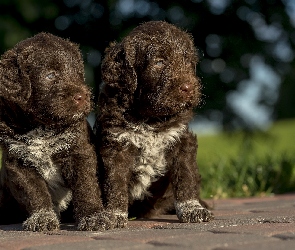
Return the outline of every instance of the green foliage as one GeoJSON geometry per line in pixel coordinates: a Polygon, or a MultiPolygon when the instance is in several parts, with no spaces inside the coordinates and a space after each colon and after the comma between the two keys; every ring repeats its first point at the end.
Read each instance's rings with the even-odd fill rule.
{"type": "Polygon", "coordinates": [[[199,142],[198,161],[203,180],[202,191],[203,197],[212,197],[216,198],[233,197],[258,196],[268,195],[272,193],[283,193],[295,191],[295,146],[294,142],[295,134],[295,120],[288,120],[275,123],[267,132],[258,132],[249,134],[245,132],[237,132],[230,134],[223,133],[213,136],[199,136],[198,140],[199,142]]]}

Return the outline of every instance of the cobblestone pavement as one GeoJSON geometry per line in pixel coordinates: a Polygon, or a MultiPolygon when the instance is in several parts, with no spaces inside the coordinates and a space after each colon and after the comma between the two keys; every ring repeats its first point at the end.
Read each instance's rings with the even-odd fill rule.
{"type": "Polygon", "coordinates": [[[30,250],[68,250],[85,249],[89,250],[96,249],[204,249],[212,250],[255,249],[263,250],[282,249],[295,249],[295,194],[291,194],[262,198],[230,199],[210,201],[209,203],[214,206],[214,212],[215,218],[212,222],[191,224],[179,223],[176,216],[164,216],[150,220],[135,220],[129,222],[128,228],[112,230],[101,232],[86,232],[76,231],[74,225],[67,224],[62,226],[61,230],[52,232],[42,233],[29,232],[21,231],[21,224],[9,225],[0,225],[0,250],[17,250],[21,249],[30,250]]]}

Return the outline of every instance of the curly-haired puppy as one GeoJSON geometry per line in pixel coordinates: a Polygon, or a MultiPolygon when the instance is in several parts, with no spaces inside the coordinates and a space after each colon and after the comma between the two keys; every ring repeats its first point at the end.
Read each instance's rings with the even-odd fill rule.
{"type": "Polygon", "coordinates": [[[166,209],[175,209],[180,222],[199,222],[212,220],[213,216],[204,206],[199,198],[200,180],[196,160],[197,147],[196,136],[189,131],[188,124],[193,115],[193,109],[200,101],[200,83],[195,74],[198,59],[192,38],[189,34],[172,25],[162,21],[151,21],[137,27],[119,43],[112,44],[106,51],[102,66],[103,83],[99,99],[99,113],[96,120],[95,129],[100,158],[103,168],[99,171],[103,186],[103,195],[107,210],[113,213],[117,219],[115,226],[120,227],[126,226],[129,207],[129,216],[146,217],[166,209]]]}
{"type": "MultiPolygon", "coordinates": [[[[103,211],[101,195],[96,176],[97,162],[94,146],[90,141],[90,131],[86,118],[91,109],[90,92],[84,81],[84,73],[83,62],[80,51],[77,45],[63,39],[47,33],[40,33],[19,43],[12,49],[3,54],[0,63],[0,143],[3,153],[1,173],[1,195],[5,197],[13,197],[26,211],[29,216],[23,224],[23,229],[35,231],[52,230],[59,228],[59,213],[67,208],[68,204],[72,199],[76,221],[80,230],[97,230],[109,228],[111,217],[103,211]]],[[[5,207],[6,202],[2,201],[5,207]]]]}

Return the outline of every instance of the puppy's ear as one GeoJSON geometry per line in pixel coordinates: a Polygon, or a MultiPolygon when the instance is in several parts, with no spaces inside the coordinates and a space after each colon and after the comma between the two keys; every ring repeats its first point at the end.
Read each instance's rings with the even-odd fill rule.
{"type": "Polygon", "coordinates": [[[108,85],[113,88],[118,89],[122,92],[127,93],[134,93],[137,87],[137,76],[135,68],[135,59],[136,55],[135,44],[132,43],[132,40],[129,40],[127,36],[121,43],[112,43],[106,51],[106,55],[102,63],[102,78],[106,85],[108,85]]]}
{"type": "Polygon", "coordinates": [[[23,55],[18,53],[13,49],[4,53],[0,61],[0,96],[9,101],[16,103],[22,107],[26,104],[31,95],[31,84],[28,75],[24,72],[22,63],[23,61],[23,55]]]}

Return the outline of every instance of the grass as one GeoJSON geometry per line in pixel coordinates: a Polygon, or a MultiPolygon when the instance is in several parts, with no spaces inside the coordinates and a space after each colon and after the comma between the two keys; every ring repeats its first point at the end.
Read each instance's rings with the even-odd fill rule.
{"type": "Polygon", "coordinates": [[[275,123],[268,131],[264,132],[259,131],[250,133],[242,132],[237,132],[229,134],[223,133],[212,136],[198,136],[199,148],[197,157],[202,178],[202,196],[205,198],[211,197],[216,198],[235,197],[258,196],[263,196],[275,193],[283,193],[295,191],[295,120],[288,120],[275,123]]]}

